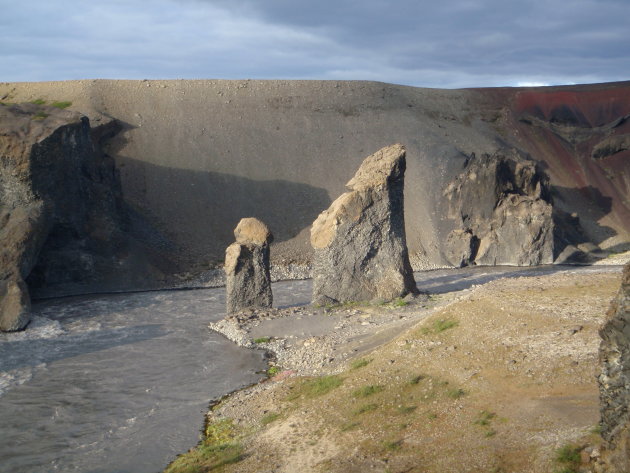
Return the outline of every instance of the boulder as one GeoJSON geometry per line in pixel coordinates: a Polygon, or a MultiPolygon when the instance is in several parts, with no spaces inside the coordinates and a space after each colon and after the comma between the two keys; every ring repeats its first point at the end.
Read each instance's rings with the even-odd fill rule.
{"type": "Polygon", "coordinates": [[[406,242],[404,215],[404,177],[406,166],[404,147],[398,143],[380,150],[365,159],[354,176],[346,185],[349,191],[341,195],[314,222],[311,229],[311,243],[314,249],[313,276],[313,304],[322,305],[354,301],[389,300],[418,292],[409,260],[406,242]]]}
{"type": "Polygon", "coordinates": [[[535,162],[524,158],[511,151],[504,151],[491,155],[485,154],[480,157],[473,155],[466,162],[464,171],[449,184],[444,193],[447,200],[449,218],[455,223],[455,227],[447,237],[443,250],[446,259],[455,266],[465,266],[470,264],[527,266],[552,263],[554,259],[554,222],[548,177],[535,162]]]}
{"type": "Polygon", "coordinates": [[[0,331],[16,331],[24,329],[30,321],[30,299],[27,287],[23,280],[17,276],[13,275],[5,280],[0,281],[0,331]]]}
{"type": "Polygon", "coordinates": [[[601,373],[598,377],[600,396],[601,432],[605,445],[601,459],[605,466],[604,471],[611,473],[620,473],[630,471],[630,262],[624,268],[621,287],[608,312],[606,321],[600,330],[601,342],[599,354],[601,373]]]}
{"type": "Polygon", "coordinates": [[[251,307],[268,308],[272,306],[273,298],[271,288],[269,246],[273,239],[273,235],[264,223],[254,218],[242,218],[234,231],[236,242],[230,245],[226,250],[225,264],[226,282],[226,302],[228,314],[238,312],[251,307]]]}

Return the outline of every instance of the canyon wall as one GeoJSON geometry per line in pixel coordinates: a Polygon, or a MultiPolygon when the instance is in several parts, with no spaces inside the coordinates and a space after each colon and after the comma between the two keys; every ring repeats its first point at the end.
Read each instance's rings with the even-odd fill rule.
{"type": "Polygon", "coordinates": [[[554,260],[569,246],[580,254],[596,253],[599,246],[615,250],[625,248],[630,236],[630,163],[626,137],[630,132],[630,83],[523,89],[518,88],[450,90],[427,89],[359,81],[299,81],[199,80],[137,81],[87,80],[43,83],[0,83],[1,102],[70,101],[70,109],[87,115],[94,129],[108,130],[99,137],[106,155],[111,156],[120,175],[121,196],[129,221],[143,222],[136,234],[161,250],[173,264],[164,270],[192,276],[221,263],[225,248],[232,240],[232,230],[242,217],[256,217],[267,223],[275,237],[271,252],[274,264],[310,262],[313,253],[308,240],[310,224],[342,191],[364,156],[397,141],[407,148],[405,215],[407,241],[412,264],[417,268],[447,264],[447,236],[458,227],[458,222],[448,218],[449,206],[443,190],[461,174],[472,156],[495,155],[499,150],[516,149],[519,154],[536,161],[550,179],[551,201],[580,228],[555,237],[554,260]]]}

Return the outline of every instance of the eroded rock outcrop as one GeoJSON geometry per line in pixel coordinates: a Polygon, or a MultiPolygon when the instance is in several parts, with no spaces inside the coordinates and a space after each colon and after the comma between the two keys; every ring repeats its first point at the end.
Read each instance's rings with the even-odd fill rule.
{"type": "Polygon", "coordinates": [[[607,321],[600,330],[601,341],[599,356],[602,371],[598,378],[600,393],[600,404],[602,436],[606,442],[605,449],[602,453],[603,471],[611,473],[621,473],[630,471],[630,262],[624,268],[620,291],[609,309],[607,321]]]}
{"type": "Polygon", "coordinates": [[[58,180],[59,174],[72,174],[78,170],[69,164],[88,146],[88,152],[92,152],[88,129],[82,136],[81,131],[85,124],[78,114],[58,111],[51,117],[33,104],[18,106],[0,106],[0,295],[0,330],[19,330],[25,327],[29,320],[30,299],[25,281],[36,264],[40,252],[53,227],[56,211],[53,194],[65,194],[64,199],[72,199],[72,189],[64,188],[64,179],[58,180]]]}
{"type": "Polygon", "coordinates": [[[448,200],[448,216],[456,222],[456,227],[448,236],[444,248],[445,258],[454,266],[464,266],[472,264],[495,265],[535,265],[552,263],[554,258],[554,226],[548,178],[535,162],[521,158],[515,152],[490,155],[472,156],[467,162],[464,170],[446,189],[444,193],[448,200]]]}
{"type": "Polygon", "coordinates": [[[273,239],[273,235],[264,223],[254,218],[242,218],[234,231],[236,242],[230,245],[226,250],[225,264],[226,282],[226,297],[227,313],[234,313],[250,307],[271,308],[273,300],[271,286],[269,254],[269,246],[273,239]]]}
{"type": "Polygon", "coordinates": [[[87,118],[75,112],[32,104],[0,106],[0,330],[20,330],[28,323],[29,292],[43,290],[53,295],[104,290],[128,283],[134,274],[146,280],[151,269],[142,256],[142,245],[133,242],[123,230],[126,224],[119,184],[113,160],[99,149],[92,137],[93,131],[87,118]]]}
{"type": "Polygon", "coordinates": [[[311,243],[314,249],[313,280],[313,303],[320,305],[353,301],[367,301],[375,299],[389,300],[417,292],[407,251],[403,208],[404,204],[403,192],[406,163],[404,146],[397,144],[382,149],[365,159],[354,176],[346,185],[349,190],[334,201],[329,208],[320,214],[313,224],[311,231],[311,243]]]}

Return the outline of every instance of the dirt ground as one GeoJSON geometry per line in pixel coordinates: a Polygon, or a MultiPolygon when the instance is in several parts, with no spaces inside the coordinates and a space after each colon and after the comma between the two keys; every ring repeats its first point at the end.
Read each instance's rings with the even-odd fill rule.
{"type": "MultiPolygon", "coordinates": [[[[221,471],[238,472],[522,472],[587,471],[598,454],[598,391],[596,380],[599,339],[597,331],[620,281],[620,272],[564,272],[548,275],[497,280],[467,291],[430,297],[430,301],[380,309],[389,313],[391,319],[413,319],[414,312],[421,321],[397,332],[399,336],[371,351],[362,350],[359,358],[332,361],[315,376],[299,376],[295,369],[282,371],[266,382],[228,396],[209,413],[208,426],[229,419],[242,450],[236,462],[220,466],[221,471]],[[580,447],[582,464],[576,471],[556,460],[558,449],[580,447]]],[[[358,307],[333,310],[328,317],[344,320],[351,311],[357,317],[375,311],[374,307],[358,307]]],[[[316,338],[311,349],[317,352],[316,338]]]]}

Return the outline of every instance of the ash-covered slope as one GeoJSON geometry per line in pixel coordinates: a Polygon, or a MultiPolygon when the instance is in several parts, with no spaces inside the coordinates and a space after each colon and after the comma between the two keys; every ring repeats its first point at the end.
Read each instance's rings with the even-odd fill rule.
{"type": "Polygon", "coordinates": [[[442,192],[462,171],[468,158],[514,147],[540,164],[550,177],[553,202],[568,214],[576,213],[584,229],[573,236],[584,241],[563,241],[553,249],[556,257],[567,243],[581,244],[584,251],[597,249],[586,241],[614,248],[629,240],[630,172],[624,142],[630,124],[623,118],[630,114],[630,83],[560,88],[447,90],[425,89],[370,82],[340,81],[125,81],[93,80],[64,82],[0,84],[1,101],[62,100],[73,102],[72,108],[88,115],[94,124],[114,118],[122,127],[120,132],[108,140],[106,148],[120,171],[123,199],[138,215],[149,220],[173,242],[173,256],[193,273],[219,262],[232,239],[231,230],[242,217],[256,217],[266,222],[276,237],[271,253],[273,262],[308,261],[312,257],[307,233],[312,222],[341,192],[364,156],[397,141],[407,148],[407,169],[405,193],[407,240],[413,264],[445,264],[443,245],[456,224],[447,217],[448,207],[442,192]]]}

